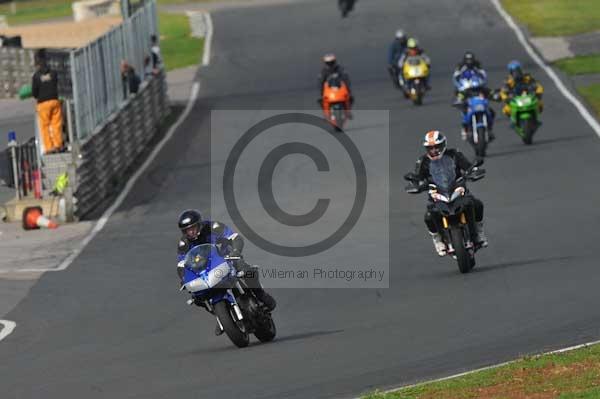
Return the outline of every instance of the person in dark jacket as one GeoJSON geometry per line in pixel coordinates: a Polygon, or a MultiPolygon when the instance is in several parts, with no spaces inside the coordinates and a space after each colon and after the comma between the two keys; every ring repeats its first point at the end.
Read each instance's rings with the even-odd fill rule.
{"type": "Polygon", "coordinates": [[[403,30],[398,30],[395,35],[395,39],[390,45],[388,51],[388,69],[389,71],[395,86],[401,88],[398,80],[398,75],[400,71],[399,63],[398,63],[400,59],[405,52],[407,47],[407,41],[408,39],[403,30]]]}
{"type": "Polygon", "coordinates": [[[135,70],[127,61],[123,60],[121,63],[121,75],[123,87],[123,99],[126,100],[129,94],[137,94],[141,81],[135,70]]]}
{"type": "Polygon", "coordinates": [[[322,94],[323,86],[325,82],[332,74],[337,73],[341,77],[343,81],[346,85],[350,93],[351,101],[354,101],[351,92],[351,84],[349,76],[341,65],[337,61],[335,54],[330,53],[323,56],[324,65],[319,76],[319,90],[322,94]]]}
{"type": "MultiPolygon", "coordinates": [[[[184,265],[184,260],[188,251],[195,246],[209,243],[223,245],[224,242],[228,256],[239,257],[241,258],[233,263],[237,270],[244,272],[244,279],[248,286],[254,294],[264,305],[270,311],[274,310],[276,306],[276,302],[274,298],[264,290],[259,280],[259,274],[257,269],[246,263],[241,256],[244,245],[244,241],[242,237],[226,225],[216,221],[202,220],[201,214],[197,210],[189,209],[180,214],[178,222],[178,226],[182,233],[181,237],[178,244],[177,257],[178,261],[177,270],[181,282],[183,281],[184,265]]],[[[223,332],[217,323],[217,328],[215,332],[219,335],[223,332]]]]}
{"type": "MultiPolygon", "coordinates": [[[[406,49],[403,53],[398,61],[399,68],[402,68],[408,57],[421,56],[430,69],[431,67],[431,59],[425,54],[425,50],[419,46],[418,40],[414,38],[409,38],[407,41],[407,45],[406,49]]],[[[423,79],[427,90],[431,89],[429,82],[429,75],[423,79]]],[[[402,74],[402,81],[401,85],[404,85],[404,80],[402,74]]]]}
{"type": "Polygon", "coordinates": [[[37,101],[36,109],[40,134],[43,144],[45,153],[54,153],[63,151],[63,122],[62,105],[59,100],[58,91],[58,77],[56,72],[50,69],[47,63],[44,50],[36,54],[35,64],[36,70],[32,78],[32,95],[37,101]]]}
{"type": "Polygon", "coordinates": [[[459,91],[459,81],[464,74],[469,71],[478,75],[483,81],[483,86],[487,85],[487,73],[482,67],[480,62],[471,51],[466,51],[463,56],[462,62],[458,63],[453,73],[453,83],[455,86],[455,98],[456,96],[455,104],[457,105],[463,102],[465,97],[464,93],[459,91]]]}
{"type": "MultiPolygon", "coordinates": [[[[474,165],[459,151],[455,149],[446,149],[446,138],[440,131],[434,130],[426,133],[423,144],[427,152],[417,160],[414,174],[419,183],[410,183],[408,191],[413,193],[424,191],[428,186],[429,182],[446,179],[453,181],[474,165]],[[453,177],[455,179],[448,179],[448,176],[453,177]]],[[[440,223],[441,216],[436,210],[431,200],[427,206],[427,210],[424,218],[438,256],[446,256],[447,249],[437,228],[440,223]]],[[[471,223],[471,228],[476,234],[476,242],[484,248],[489,244],[483,229],[483,215],[484,207],[482,202],[471,194],[466,194],[471,200],[471,209],[473,217],[469,218],[471,223]]]]}

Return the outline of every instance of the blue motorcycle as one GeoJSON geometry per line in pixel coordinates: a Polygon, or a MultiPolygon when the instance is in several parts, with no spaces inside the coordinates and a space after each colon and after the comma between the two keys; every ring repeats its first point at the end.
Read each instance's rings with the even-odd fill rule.
{"type": "Polygon", "coordinates": [[[187,253],[184,262],[183,284],[181,290],[185,289],[193,296],[187,303],[204,307],[207,311],[215,316],[218,324],[221,329],[237,347],[246,347],[249,343],[249,335],[253,333],[260,342],[270,342],[276,337],[276,328],[271,315],[254,295],[243,279],[243,272],[238,272],[232,263],[241,258],[228,256],[223,253],[221,246],[214,244],[203,244],[194,247],[187,253]]]}
{"type": "Polygon", "coordinates": [[[472,95],[467,98],[467,110],[463,116],[463,126],[467,133],[467,140],[473,147],[478,158],[482,158],[486,156],[486,152],[489,141],[489,131],[493,124],[493,115],[490,110],[489,101],[480,91],[479,93],[472,95]]]}
{"type": "Polygon", "coordinates": [[[456,85],[458,91],[461,95],[462,100],[454,104],[461,109],[462,121],[462,126],[466,135],[466,140],[473,146],[476,156],[480,158],[485,157],[488,143],[489,143],[489,131],[493,125],[494,115],[489,105],[489,101],[483,93],[486,82],[486,78],[472,71],[468,70],[464,74],[460,76],[456,85]]]}

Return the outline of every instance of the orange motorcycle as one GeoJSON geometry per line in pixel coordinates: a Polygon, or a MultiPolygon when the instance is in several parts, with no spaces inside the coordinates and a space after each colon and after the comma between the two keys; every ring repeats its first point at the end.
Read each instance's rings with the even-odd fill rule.
{"type": "Polygon", "coordinates": [[[325,118],[334,128],[337,131],[342,131],[345,123],[349,117],[350,111],[350,93],[346,84],[339,75],[340,74],[334,73],[324,82],[323,86],[321,104],[325,118]]]}

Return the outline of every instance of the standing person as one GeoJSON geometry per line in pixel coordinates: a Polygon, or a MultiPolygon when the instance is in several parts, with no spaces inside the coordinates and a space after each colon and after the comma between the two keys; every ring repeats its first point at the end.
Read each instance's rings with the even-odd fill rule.
{"type": "Polygon", "coordinates": [[[156,35],[152,35],[151,38],[151,45],[152,43],[151,49],[152,63],[153,73],[156,74],[162,69],[163,65],[160,48],[158,43],[158,39],[156,35]]]}
{"type": "Polygon", "coordinates": [[[139,87],[141,83],[141,80],[138,74],[136,73],[134,68],[126,60],[122,60],[120,68],[122,81],[123,99],[126,100],[129,94],[135,94],[139,91],[139,87]]]}
{"type": "Polygon", "coordinates": [[[47,64],[45,55],[45,51],[41,50],[36,54],[35,61],[36,71],[32,78],[32,95],[37,101],[36,109],[40,133],[46,154],[61,152],[63,147],[63,134],[62,130],[63,124],[62,105],[58,98],[58,77],[56,72],[51,70],[47,64]]]}

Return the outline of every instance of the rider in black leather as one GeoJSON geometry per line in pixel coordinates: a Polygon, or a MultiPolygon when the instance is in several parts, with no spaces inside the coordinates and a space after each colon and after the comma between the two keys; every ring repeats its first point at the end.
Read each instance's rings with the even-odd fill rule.
{"type": "MultiPolygon", "coordinates": [[[[414,188],[419,191],[423,191],[427,189],[429,183],[432,179],[431,171],[432,167],[454,167],[454,173],[455,177],[462,176],[464,172],[470,169],[473,165],[459,150],[446,148],[446,138],[440,131],[430,131],[425,136],[423,144],[426,149],[426,153],[417,160],[414,174],[415,174],[418,181],[418,187],[414,188]]],[[[444,256],[447,250],[437,229],[441,216],[435,210],[433,203],[429,200],[424,219],[434,243],[436,250],[440,256],[444,256]]],[[[470,193],[468,195],[472,203],[472,209],[475,223],[473,227],[476,233],[477,242],[482,246],[488,246],[487,239],[484,233],[483,228],[483,215],[484,207],[482,202],[470,193]]]]}
{"type": "MultiPolygon", "coordinates": [[[[201,214],[195,210],[186,210],[179,217],[178,226],[183,234],[178,245],[178,262],[177,269],[180,279],[183,279],[184,266],[183,261],[188,251],[195,246],[208,243],[219,244],[226,247],[225,250],[228,256],[240,257],[244,244],[243,238],[226,225],[216,221],[202,220],[201,214]]],[[[241,258],[238,260],[232,261],[236,269],[244,272],[244,281],[254,294],[265,306],[270,311],[274,310],[276,306],[276,302],[274,298],[266,292],[260,283],[257,269],[248,264],[241,258]]],[[[222,333],[218,325],[217,326],[218,333],[222,333]]]]}

